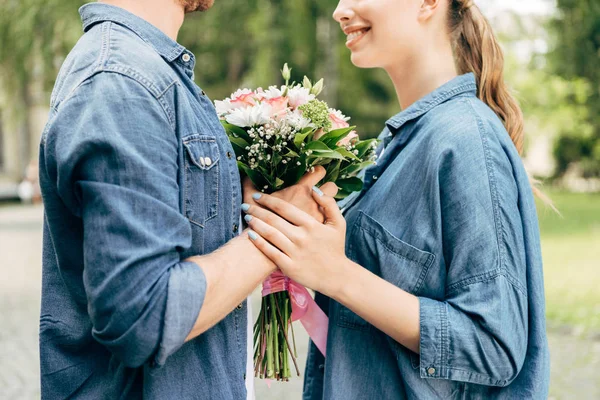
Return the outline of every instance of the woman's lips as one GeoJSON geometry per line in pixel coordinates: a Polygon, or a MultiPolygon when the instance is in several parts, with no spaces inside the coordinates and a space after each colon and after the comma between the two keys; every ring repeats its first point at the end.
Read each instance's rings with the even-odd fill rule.
{"type": "Polygon", "coordinates": [[[363,28],[361,29],[355,30],[347,34],[347,37],[346,46],[350,48],[360,41],[370,30],[370,28],[363,28]]]}

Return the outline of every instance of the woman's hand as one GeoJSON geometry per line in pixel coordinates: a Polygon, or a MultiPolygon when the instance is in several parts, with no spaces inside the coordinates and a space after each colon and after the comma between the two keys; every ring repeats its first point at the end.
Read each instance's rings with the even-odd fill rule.
{"type": "Polygon", "coordinates": [[[245,218],[251,229],[249,236],[253,243],[288,276],[303,285],[330,296],[338,290],[347,269],[351,263],[345,256],[345,242],[346,224],[334,198],[323,194],[318,188],[314,187],[312,193],[313,198],[323,212],[325,220],[322,224],[311,216],[289,203],[274,196],[256,193],[253,198],[258,205],[243,204],[243,209],[247,214],[245,218]]]}

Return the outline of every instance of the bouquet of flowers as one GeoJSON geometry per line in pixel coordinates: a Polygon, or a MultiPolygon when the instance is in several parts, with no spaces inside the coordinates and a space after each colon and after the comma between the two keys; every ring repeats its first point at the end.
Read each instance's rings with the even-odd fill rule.
{"type": "MultiPolygon", "coordinates": [[[[280,87],[271,86],[266,90],[240,89],[224,100],[215,102],[216,110],[235,151],[239,169],[250,178],[254,185],[263,192],[270,193],[296,184],[303,175],[319,164],[327,170],[323,182],[335,182],[339,189],[336,198],[341,199],[353,192],[361,190],[363,183],[356,175],[363,169],[374,164],[377,139],[360,140],[353,126],[348,123],[349,118],[317,98],[323,88],[323,78],[314,84],[306,76],[301,84],[290,81],[291,70],[286,63],[281,71],[286,84],[280,87]]],[[[255,361],[255,375],[263,378],[287,380],[291,377],[289,354],[298,372],[293,328],[290,342],[291,321],[300,320],[317,346],[324,352],[323,327],[326,335],[326,318],[305,288],[277,272],[263,283],[263,298],[259,317],[254,327],[255,361]]]]}

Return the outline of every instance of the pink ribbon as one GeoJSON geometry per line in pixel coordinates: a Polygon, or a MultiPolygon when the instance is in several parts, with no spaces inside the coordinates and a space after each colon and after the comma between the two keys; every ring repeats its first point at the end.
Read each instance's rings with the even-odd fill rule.
{"type": "Polygon", "coordinates": [[[316,346],[325,357],[326,349],[328,329],[328,318],[316,303],[306,288],[287,277],[279,270],[269,276],[263,283],[263,288],[262,293],[263,297],[273,293],[288,291],[290,296],[292,308],[292,313],[291,317],[292,321],[300,320],[305,329],[316,346]]]}

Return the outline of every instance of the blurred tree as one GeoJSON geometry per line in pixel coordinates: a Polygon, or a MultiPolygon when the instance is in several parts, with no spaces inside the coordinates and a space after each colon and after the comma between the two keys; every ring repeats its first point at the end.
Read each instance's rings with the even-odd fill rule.
{"type": "MultiPolygon", "coordinates": [[[[600,176],[600,2],[596,0],[557,0],[558,14],[551,24],[554,32],[556,45],[550,56],[551,67],[559,74],[566,79],[578,79],[588,82],[590,89],[586,92],[585,105],[587,112],[587,120],[591,129],[580,130],[575,126],[571,129],[566,128],[556,143],[555,150],[555,156],[558,162],[558,173],[563,173],[571,162],[578,162],[582,168],[584,176],[600,176]]],[[[572,104],[580,104],[582,99],[581,93],[572,93],[567,100],[572,104]]]]}
{"type": "MultiPolygon", "coordinates": [[[[293,79],[301,81],[305,74],[315,81],[322,77],[327,80],[323,96],[332,107],[342,108],[364,136],[376,136],[382,128],[385,120],[399,110],[391,83],[383,71],[361,70],[351,65],[349,52],[344,45],[345,37],[331,16],[338,0],[250,0],[246,1],[220,0],[208,12],[188,15],[178,40],[197,55],[196,80],[214,99],[225,97],[240,86],[262,87],[283,83],[278,69],[287,61],[293,69],[293,79]]],[[[82,0],[1,0],[0,5],[0,86],[5,101],[2,106],[23,121],[23,129],[27,129],[27,111],[34,100],[33,93],[42,93],[44,102],[49,100],[49,91],[63,59],[81,34],[81,26],[76,9],[86,2],[82,0]]]]}

